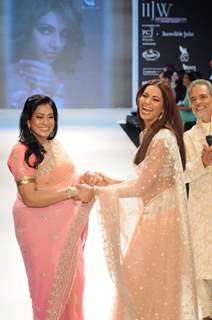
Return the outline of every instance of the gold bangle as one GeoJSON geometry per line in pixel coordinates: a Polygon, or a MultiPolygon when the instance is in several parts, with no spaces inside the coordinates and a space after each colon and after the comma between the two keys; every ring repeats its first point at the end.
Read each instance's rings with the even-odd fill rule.
{"type": "Polygon", "coordinates": [[[76,187],[69,187],[69,189],[68,187],[66,191],[67,195],[67,199],[70,199],[78,195],[78,191],[76,187]]]}
{"type": "Polygon", "coordinates": [[[36,179],[35,178],[25,177],[21,180],[17,181],[16,180],[17,186],[29,184],[27,183],[35,183],[36,181],[36,179]]]}

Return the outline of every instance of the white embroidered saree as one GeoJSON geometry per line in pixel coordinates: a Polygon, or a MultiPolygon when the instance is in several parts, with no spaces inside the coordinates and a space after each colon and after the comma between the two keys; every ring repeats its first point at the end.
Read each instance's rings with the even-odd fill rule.
{"type": "Polygon", "coordinates": [[[148,149],[146,157],[136,168],[135,177],[113,186],[97,188],[97,197],[99,201],[100,220],[104,238],[107,261],[110,274],[116,285],[117,295],[113,315],[113,320],[198,320],[192,252],[191,248],[187,210],[187,203],[182,166],[176,139],[172,132],[167,129],[162,129],[154,137],[148,149]]]}

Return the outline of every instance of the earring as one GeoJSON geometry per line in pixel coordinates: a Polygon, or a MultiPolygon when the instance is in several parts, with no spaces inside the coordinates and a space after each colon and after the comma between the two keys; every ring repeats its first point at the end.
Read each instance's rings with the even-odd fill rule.
{"type": "Polygon", "coordinates": [[[161,113],[158,118],[159,122],[161,120],[164,114],[164,112],[161,112],[161,113]]]}
{"type": "Polygon", "coordinates": [[[51,139],[53,137],[54,133],[54,131],[53,131],[49,134],[48,138],[51,139]]]}

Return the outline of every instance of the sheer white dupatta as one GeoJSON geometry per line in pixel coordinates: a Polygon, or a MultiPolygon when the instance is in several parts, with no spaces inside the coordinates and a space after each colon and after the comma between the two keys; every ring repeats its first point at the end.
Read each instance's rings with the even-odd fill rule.
{"type": "Polygon", "coordinates": [[[117,289],[117,296],[113,316],[113,320],[162,320],[198,320],[193,259],[191,248],[187,210],[187,203],[183,171],[176,138],[169,129],[161,129],[152,140],[145,158],[136,168],[135,177],[127,180],[120,184],[106,187],[97,188],[97,198],[99,202],[99,212],[106,256],[109,271],[117,289]]]}

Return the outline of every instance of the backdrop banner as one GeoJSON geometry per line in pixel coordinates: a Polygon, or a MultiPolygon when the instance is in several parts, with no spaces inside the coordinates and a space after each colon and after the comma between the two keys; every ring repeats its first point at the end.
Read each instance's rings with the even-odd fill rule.
{"type": "Polygon", "coordinates": [[[139,30],[138,34],[139,38],[138,54],[139,72],[139,85],[153,78],[156,78],[162,69],[168,64],[173,64],[178,72],[181,69],[192,71],[196,71],[201,73],[203,77],[207,79],[210,73],[209,61],[212,57],[212,43],[210,39],[212,23],[210,7],[210,0],[201,1],[185,0],[158,1],[138,0],[138,26],[139,30]]]}

